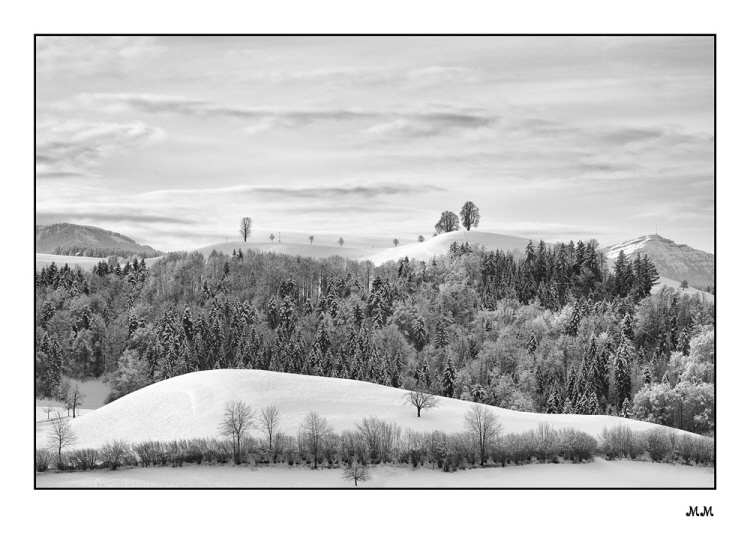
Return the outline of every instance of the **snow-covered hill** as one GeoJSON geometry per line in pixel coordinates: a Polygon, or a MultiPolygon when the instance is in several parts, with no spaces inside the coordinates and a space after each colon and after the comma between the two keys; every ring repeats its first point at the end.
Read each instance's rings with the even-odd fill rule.
{"type": "MultiPolygon", "coordinates": [[[[308,412],[315,411],[327,419],[335,431],[354,428],[362,417],[373,416],[418,431],[442,430],[449,433],[464,430],[464,415],[473,403],[439,397],[440,405],[417,416],[414,407],[404,404],[404,390],[358,381],[252,370],[212,370],[193,373],[168,379],[135,392],[71,421],[78,437],[77,448],[90,447],[96,448],[113,439],[124,439],[131,443],[149,440],[169,440],[200,437],[216,437],[226,402],[239,399],[257,409],[275,403],[281,412],[281,432],[294,435],[308,412]]],[[[490,407],[498,416],[505,432],[521,432],[535,428],[540,422],[548,422],[555,427],[574,427],[597,437],[606,425],[626,424],[636,431],[661,426],[612,416],[554,415],[519,412],[490,407]]],[[[44,422],[38,424],[37,439],[45,442],[44,422]]]]}
{"type": "MultiPolygon", "coordinates": [[[[494,233],[471,231],[453,231],[430,238],[421,243],[417,242],[386,248],[353,248],[322,244],[312,244],[229,241],[206,246],[195,250],[207,256],[214,250],[231,255],[233,251],[240,249],[244,251],[251,249],[261,252],[268,252],[321,259],[336,256],[359,261],[369,260],[378,266],[388,261],[396,261],[405,257],[421,261],[428,261],[436,256],[446,254],[453,242],[484,246],[490,250],[500,249],[510,251],[517,250],[524,251],[530,239],[494,233]]],[[[154,262],[155,258],[147,261],[147,263],[154,262]]]]}
{"type": "Polygon", "coordinates": [[[654,234],[640,237],[601,249],[612,267],[620,251],[624,252],[626,256],[631,257],[640,253],[642,258],[646,254],[654,264],[662,277],[679,282],[687,280],[690,286],[704,288],[709,285],[714,287],[715,271],[715,256],[683,244],[678,244],[659,235],[654,234]]]}

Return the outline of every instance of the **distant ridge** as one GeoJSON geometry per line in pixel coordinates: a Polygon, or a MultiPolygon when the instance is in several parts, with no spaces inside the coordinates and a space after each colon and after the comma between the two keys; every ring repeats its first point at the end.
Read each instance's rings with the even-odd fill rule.
{"type": "Polygon", "coordinates": [[[121,234],[111,231],[92,226],[87,226],[65,223],[59,223],[45,226],[36,225],[35,242],[35,251],[39,253],[94,257],[104,257],[110,255],[124,256],[137,254],[149,257],[160,255],[162,253],[149,246],[138,244],[132,239],[121,234]]]}
{"type": "Polygon", "coordinates": [[[701,251],[684,244],[677,244],[673,241],[656,234],[652,234],[633,239],[602,249],[611,266],[621,251],[629,258],[634,257],[640,253],[642,257],[646,254],[654,264],[662,277],[680,282],[686,279],[691,287],[706,289],[706,287],[715,285],[715,255],[701,251]]]}

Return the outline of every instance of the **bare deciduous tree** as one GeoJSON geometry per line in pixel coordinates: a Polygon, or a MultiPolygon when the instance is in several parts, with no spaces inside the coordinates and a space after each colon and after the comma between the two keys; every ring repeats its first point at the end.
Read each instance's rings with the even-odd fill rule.
{"type": "Polygon", "coordinates": [[[358,480],[364,482],[370,479],[368,467],[356,460],[349,466],[345,466],[342,478],[348,481],[354,481],[355,486],[357,486],[358,480]]]}
{"type": "Polygon", "coordinates": [[[310,235],[312,236],[309,236],[309,240],[311,244],[312,244],[314,240],[314,236],[310,235]]]}
{"type": "Polygon", "coordinates": [[[342,247],[344,243],[344,240],[341,236],[338,240],[338,245],[339,243],[340,247],[342,247]]]}
{"type": "Polygon", "coordinates": [[[436,397],[432,394],[415,390],[411,390],[402,397],[407,400],[404,404],[409,403],[416,407],[418,417],[421,417],[421,411],[439,406],[439,403],[436,397]]]}
{"type": "Polygon", "coordinates": [[[467,201],[462,208],[460,213],[461,219],[463,226],[469,231],[473,225],[473,227],[477,227],[480,220],[480,217],[478,209],[474,203],[470,201],[467,201]]]}
{"type": "Polygon", "coordinates": [[[76,383],[71,391],[69,399],[70,405],[73,411],[73,418],[77,417],[76,416],[76,408],[82,403],[85,398],[85,395],[81,393],[80,385],[76,383]]]}
{"type": "Polygon", "coordinates": [[[50,447],[57,450],[57,462],[61,462],[61,453],[64,448],[74,445],[77,441],[77,437],[73,430],[70,422],[58,413],[52,421],[50,430],[48,434],[48,439],[50,447]]]}
{"type": "Polygon", "coordinates": [[[49,417],[50,413],[54,411],[55,409],[56,408],[48,405],[42,409],[47,415],[47,419],[49,422],[49,417]]]}
{"type": "Polygon", "coordinates": [[[397,247],[399,243],[399,240],[397,239],[393,239],[394,246],[397,247]]]}
{"type": "Polygon", "coordinates": [[[66,405],[65,407],[68,412],[68,417],[70,414],[70,409],[71,407],[69,402],[70,398],[71,386],[69,380],[65,379],[61,384],[58,391],[58,399],[66,405]]]}
{"type": "Polygon", "coordinates": [[[270,239],[273,244],[275,237],[275,236],[272,232],[269,236],[270,239]]]}
{"type": "Polygon", "coordinates": [[[267,406],[261,410],[260,417],[260,423],[258,427],[264,434],[268,436],[269,451],[273,459],[273,440],[277,432],[279,425],[280,419],[278,407],[272,404],[267,406]]]}
{"type": "Polygon", "coordinates": [[[252,219],[248,217],[243,217],[241,221],[240,228],[240,234],[246,243],[248,237],[251,233],[252,219]]]}
{"type": "Polygon", "coordinates": [[[497,416],[486,405],[474,404],[464,417],[465,427],[473,439],[479,449],[481,465],[484,466],[487,451],[489,446],[493,444],[502,431],[502,426],[499,422],[497,416]]]}
{"type": "Polygon", "coordinates": [[[235,464],[241,463],[241,445],[243,437],[247,434],[248,429],[252,427],[255,414],[251,407],[242,401],[234,400],[226,403],[223,417],[219,429],[221,434],[225,436],[232,436],[235,464]]]}
{"type": "Polygon", "coordinates": [[[325,437],[331,433],[331,429],[327,422],[327,420],[315,412],[311,411],[304,418],[301,428],[302,436],[309,450],[312,452],[314,460],[314,469],[317,469],[318,454],[322,443],[325,437]]]}

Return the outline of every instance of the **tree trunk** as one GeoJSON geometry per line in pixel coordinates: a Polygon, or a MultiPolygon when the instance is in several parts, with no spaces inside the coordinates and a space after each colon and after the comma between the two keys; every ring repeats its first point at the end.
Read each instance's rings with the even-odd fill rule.
{"type": "Polygon", "coordinates": [[[417,408],[418,413],[418,417],[421,417],[421,410],[418,406],[417,408]]]}

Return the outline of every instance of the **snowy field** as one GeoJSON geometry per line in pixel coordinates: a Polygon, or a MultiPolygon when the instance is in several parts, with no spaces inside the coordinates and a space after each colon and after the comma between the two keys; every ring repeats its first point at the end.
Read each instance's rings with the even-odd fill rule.
{"type": "MultiPolygon", "coordinates": [[[[408,242],[397,247],[360,247],[354,248],[344,245],[313,243],[296,243],[261,241],[226,241],[195,249],[207,257],[213,250],[229,255],[240,248],[245,252],[250,249],[260,252],[266,252],[319,259],[337,256],[356,261],[371,261],[377,266],[389,261],[396,261],[407,256],[411,259],[426,262],[436,256],[447,254],[450,245],[454,242],[485,246],[489,250],[524,251],[530,239],[494,233],[471,231],[455,231],[424,239],[423,243],[415,242],[408,242]]],[[[149,267],[160,258],[152,258],[145,260],[149,267]]]]}
{"type": "Polygon", "coordinates": [[[65,256],[42,253],[35,253],[35,270],[38,271],[54,262],[58,267],[58,268],[63,266],[67,263],[72,269],[78,266],[85,271],[89,271],[101,261],[106,259],[101,258],[78,256],[65,256]]]}
{"type": "MultiPolygon", "coordinates": [[[[574,488],[605,488],[609,487],[632,488],[712,488],[714,483],[713,468],[697,467],[634,461],[607,461],[597,457],[593,462],[581,464],[534,464],[501,468],[479,468],[448,473],[424,468],[415,469],[401,466],[376,466],[371,469],[371,480],[357,485],[364,488],[539,488],[549,487],[574,488]]],[[[107,470],[37,475],[36,484],[39,488],[56,487],[72,488],[81,487],[103,488],[116,487],[150,488],[157,487],[262,488],[354,488],[353,483],[343,480],[341,469],[327,469],[291,468],[280,465],[273,467],[198,466],[181,467],[137,468],[112,471],[107,470]]]]}
{"type": "MultiPolygon", "coordinates": [[[[97,448],[114,439],[123,439],[131,443],[153,440],[167,441],[193,438],[216,437],[226,402],[238,399],[257,409],[273,403],[278,406],[281,418],[280,432],[295,436],[304,417],[311,410],[326,418],[334,431],[353,429],[363,417],[372,416],[420,432],[439,430],[449,433],[464,431],[464,416],[474,403],[438,396],[440,406],[425,411],[417,418],[415,407],[404,404],[404,390],[359,381],[253,370],[213,370],[197,372],[172,378],[139,390],[74,420],[74,428],[79,440],[75,448],[97,448]]],[[[572,427],[597,437],[604,427],[622,424],[639,431],[661,426],[649,423],[604,415],[555,415],[519,412],[488,406],[497,415],[505,433],[527,431],[536,428],[539,423],[548,422],[556,428],[572,427]]]]}

